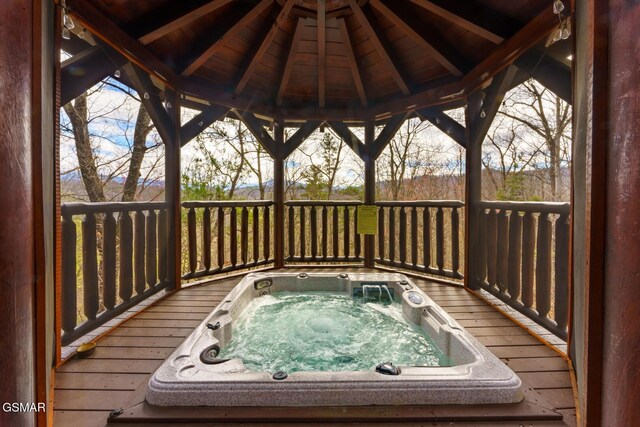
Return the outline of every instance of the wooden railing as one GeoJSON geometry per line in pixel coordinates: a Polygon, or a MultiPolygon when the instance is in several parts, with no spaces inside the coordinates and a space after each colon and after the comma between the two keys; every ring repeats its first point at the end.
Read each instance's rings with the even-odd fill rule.
{"type": "Polygon", "coordinates": [[[362,236],[356,233],[357,215],[357,206],[363,203],[359,201],[314,201],[286,201],[286,237],[285,262],[340,262],[361,263],[363,259],[362,248],[362,236]]]}
{"type": "Polygon", "coordinates": [[[61,310],[62,344],[67,345],[125,311],[132,306],[167,286],[167,223],[165,203],[133,202],[129,203],[72,203],[62,205],[62,299],[61,310]],[[78,236],[79,223],[81,232],[78,236]]]}
{"type": "Polygon", "coordinates": [[[183,240],[188,254],[183,266],[183,279],[190,279],[273,263],[273,251],[271,239],[273,226],[272,201],[190,201],[182,203],[183,211],[186,211],[186,230],[183,229],[183,240]]]}
{"type": "Polygon", "coordinates": [[[559,337],[566,340],[569,302],[568,273],[569,245],[569,219],[570,203],[505,202],[494,202],[482,201],[475,212],[478,232],[478,249],[475,262],[474,284],[484,289],[532,319],[559,337]]]}
{"type": "Polygon", "coordinates": [[[379,264],[441,276],[458,279],[463,277],[461,272],[463,268],[461,261],[464,248],[463,239],[461,235],[464,203],[460,201],[433,200],[435,201],[385,201],[377,202],[378,214],[377,253],[374,261],[379,264]]]}
{"type": "MultiPolygon", "coordinates": [[[[62,205],[62,341],[65,346],[167,286],[167,205],[163,203],[75,203],[62,205]]],[[[566,340],[568,312],[569,203],[497,202],[481,201],[472,211],[471,227],[478,243],[476,253],[471,253],[469,286],[486,290],[560,337],[566,340]]],[[[274,262],[274,214],[272,201],[200,201],[183,203],[183,280],[270,264],[274,262]]],[[[456,279],[462,278],[463,264],[464,204],[459,201],[378,201],[378,230],[375,241],[375,264],[456,279]]],[[[285,203],[284,228],[284,260],[289,264],[300,262],[321,263],[363,263],[364,239],[356,231],[359,201],[290,201],[285,203]]]]}

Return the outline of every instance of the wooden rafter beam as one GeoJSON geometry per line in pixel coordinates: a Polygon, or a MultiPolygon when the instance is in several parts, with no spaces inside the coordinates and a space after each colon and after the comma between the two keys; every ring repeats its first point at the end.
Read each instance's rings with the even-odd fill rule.
{"type": "Polygon", "coordinates": [[[270,30],[262,41],[256,52],[252,57],[248,65],[245,69],[235,89],[235,93],[238,94],[242,92],[253,75],[256,68],[269,48],[273,40],[277,34],[282,24],[289,14],[294,4],[294,0],[287,0],[283,7],[281,8],[275,21],[270,30]]]}
{"type": "Polygon", "coordinates": [[[410,1],[436,15],[496,44],[498,44],[515,34],[521,25],[516,21],[497,11],[489,8],[476,2],[465,0],[410,0],[410,1]]]}
{"type": "Polygon", "coordinates": [[[514,62],[516,58],[534,46],[548,35],[557,25],[557,16],[553,13],[551,4],[522,28],[513,36],[501,44],[461,79],[441,86],[424,90],[405,97],[390,101],[385,104],[371,108],[369,112],[375,118],[389,114],[389,112],[400,111],[404,109],[413,109],[446,104],[463,98],[484,85],[491,78],[514,62]]]}
{"type": "Polygon", "coordinates": [[[394,2],[384,3],[380,0],[370,0],[370,4],[394,24],[412,40],[421,47],[421,50],[427,53],[455,76],[461,76],[471,68],[470,63],[440,35],[434,33],[432,28],[425,28],[424,24],[418,19],[414,17],[411,10],[407,9],[405,5],[394,2]]]}
{"type": "Polygon", "coordinates": [[[362,106],[367,107],[368,103],[363,83],[362,75],[359,68],[355,53],[346,23],[345,19],[338,19],[338,25],[340,30],[342,41],[345,47],[347,54],[347,60],[358,95],[362,106]]]}
{"type": "Polygon", "coordinates": [[[371,42],[382,59],[394,80],[404,95],[409,95],[411,92],[403,76],[392,59],[389,53],[381,41],[371,23],[355,0],[348,0],[348,6],[352,9],[354,16],[367,34],[371,42]]]}
{"type": "Polygon", "coordinates": [[[326,104],[326,7],[325,0],[317,0],[317,37],[318,45],[317,49],[318,53],[318,89],[319,107],[324,108],[326,104]]]}
{"type": "Polygon", "coordinates": [[[146,45],[210,13],[232,2],[234,0],[208,0],[203,2],[199,2],[196,6],[186,10],[177,16],[175,14],[176,8],[180,6],[173,3],[167,5],[168,11],[163,14],[154,9],[153,11],[139,19],[136,19],[135,25],[130,25],[135,32],[137,26],[144,25],[150,21],[154,24],[151,29],[146,28],[145,34],[141,35],[138,39],[139,42],[146,45]],[[169,16],[162,16],[170,14],[169,16]]]}
{"type": "Polygon", "coordinates": [[[303,18],[298,18],[297,21],[289,48],[286,61],[283,70],[276,98],[276,105],[280,106],[282,103],[286,89],[292,73],[294,64],[294,58],[300,42],[302,34],[302,29],[305,24],[303,18]]]}
{"type": "Polygon", "coordinates": [[[416,111],[416,112],[422,120],[427,120],[459,144],[466,148],[466,137],[465,133],[466,131],[465,127],[449,116],[441,108],[433,107],[416,111]]]}
{"type": "Polygon", "coordinates": [[[289,16],[294,0],[288,0],[281,9],[271,29],[261,43],[260,46],[245,69],[236,86],[235,93],[238,94],[242,92],[251,78],[261,60],[271,45],[271,43],[278,33],[283,22],[289,16]]]}
{"type": "Polygon", "coordinates": [[[204,130],[212,124],[222,118],[228,113],[229,109],[222,106],[214,105],[205,109],[195,116],[181,127],[180,132],[181,137],[180,139],[182,147],[185,145],[197,136],[204,130]]]}
{"type": "Polygon", "coordinates": [[[180,73],[184,76],[189,76],[204,64],[207,60],[221,49],[224,43],[236,35],[254,20],[263,12],[273,4],[273,0],[261,0],[258,4],[249,11],[241,16],[238,20],[233,21],[225,30],[219,33],[215,31],[214,37],[212,42],[208,44],[206,48],[198,53],[191,56],[193,57],[180,73]]]}
{"type": "Polygon", "coordinates": [[[321,122],[319,121],[306,121],[286,142],[283,151],[284,158],[286,158],[290,155],[320,126],[321,122]]]}
{"type": "Polygon", "coordinates": [[[477,114],[472,114],[470,132],[470,145],[481,144],[485,137],[499,109],[505,94],[511,87],[512,82],[519,70],[514,66],[510,66],[494,77],[490,85],[484,91],[486,95],[481,103],[480,110],[477,114]]]}
{"type": "Polygon", "coordinates": [[[146,72],[133,64],[129,64],[124,67],[125,71],[134,85],[134,89],[138,92],[141,101],[148,113],[158,133],[165,144],[166,145],[174,144],[176,135],[174,129],[174,123],[172,118],[161,101],[160,92],[146,72]]]}
{"type": "Polygon", "coordinates": [[[144,70],[149,74],[153,74],[173,88],[179,88],[181,78],[168,66],[148,50],[139,42],[133,39],[122,29],[117,26],[110,20],[91,2],[84,0],[68,0],[67,5],[72,15],[80,21],[87,30],[101,39],[112,48],[117,51],[144,70]]]}
{"type": "Polygon", "coordinates": [[[526,52],[515,60],[514,64],[519,68],[538,81],[557,95],[566,102],[572,104],[573,85],[572,84],[571,69],[561,62],[548,55],[544,52],[536,49],[533,49],[526,52]]]}
{"type": "Polygon", "coordinates": [[[497,74],[509,66],[521,55],[530,49],[557,27],[557,17],[553,12],[553,6],[550,5],[517,32],[517,33],[497,47],[494,51],[484,59],[462,79],[462,83],[468,88],[466,92],[471,92],[490,77],[497,74]]]}
{"type": "Polygon", "coordinates": [[[126,59],[115,51],[107,46],[96,45],[88,48],[84,51],[64,61],[61,65],[61,105],[65,105],[111,74],[117,69],[123,66],[127,63],[126,59]]]}
{"type": "Polygon", "coordinates": [[[373,142],[373,144],[370,150],[371,158],[375,160],[379,157],[381,153],[412,113],[413,112],[406,112],[394,116],[389,119],[378,136],[373,142]]]}
{"type": "Polygon", "coordinates": [[[260,121],[256,116],[248,112],[242,112],[235,109],[231,110],[236,117],[243,122],[248,129],[263,147],[270,155],[272,158],[276,158],[280,150],[276,145],[275,141],[269,134],[260,121]]]}
{"type": "Polygon", "coordinates": [[[73,56],[85,51],[87,49],[92,46],[88,41],[79,37],[76,34],[72,33],[70,35],[70,39],[61,39],[61,49],[65,52],[73,56]]]}
{"type": "Polygon", "coordinates": [[[338,121],[329,121],[327,123],[332,130],[341,138],[345,141],[345,142],[354,152],[357,156],[364,160],[368,156],[368,152],[367,148],[363,142],[351,131],[347,125],[342,122],[338,121]]]}

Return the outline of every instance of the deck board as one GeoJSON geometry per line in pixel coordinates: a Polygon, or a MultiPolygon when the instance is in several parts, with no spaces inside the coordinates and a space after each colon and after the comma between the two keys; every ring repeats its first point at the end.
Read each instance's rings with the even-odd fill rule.
{"type": "MultiPolygon", "coordinates": [[[[148,377],[241,279],[233,278],[185,289],[163,299],[126,322],[98,341],[96,351],[89,359],[70,360],[56,370],[54,426],[104,426],[110,410],[122,406],[134,390],[143,388],[148,377]]],[[[564,415],[564,421],[526,421],[527,426],[575,426],[574,398],[567,363],[557,352],[541,342],[511,320],[477,297],[467,293],[464,289],[414,278],[415,283],[465,327],[516,372],[533,392],[564,415]]],[[[479,421],[447,422],[428,424],[434,426],[513,425],[513,422],[479,421]]],[[[398,425],[399,423],[380,418],[380,422],[363,421],[360,425],[398,425]]],[[[414,420],[405,419],[401,425],[422,425],[414,420]]],[[[233,419],[229,423],[223,421],[215,425],[237,425],[233,419]]],[[[282,421],[279,425],[295,425],[298,423],[282,421]]],[[[307,425],[324,425],[317,421],[307,425]]],[[[183,423],[183,427],[197,424],[183,423]]],[[[139,424],[127,423],[130,427],[139,424]]],[[[419,414],[419,407],[413,410],[419,414]]],[[[513,414],[515,421],[519,414],[513,414]]],[[[259,423],[264,426],[273,424],[259,423]]]]}

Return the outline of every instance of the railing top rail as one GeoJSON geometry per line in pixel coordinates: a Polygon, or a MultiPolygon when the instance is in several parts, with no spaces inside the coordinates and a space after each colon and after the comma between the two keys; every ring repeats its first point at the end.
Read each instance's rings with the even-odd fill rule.
{"type": "Polygon", "coordinates": [[[291,206],[354,206],[361,205],[364,203],[362,201],[354,200],[292,200],[290,201],[286,201],[284,205],[291,206]]]}
{"type": "Polygon", "coordinates": [[[531,202],[509,201],[481,201],[476,204],[479,208],[500,209],[528,212],[539,213],[564,214],[570,214],[570,203],[566,202],[531,202]]]}
{"type": "Polygon", "coordinates": [[[220,208],[243,207],[251,207],[270,206],[274,204],[274,202],[270,200],[225,200],[223,201],[186,201],[181,203],[183,208],[220,208]]]}
{"type": "Polygon", "coordinates": [[[377,206],[402,207],[444,207],[448,208],[459,207],[464,207],[464,202],[459,200],[417,200],[415,201],[379,201],[375,203],[377,206]]]}
{"type": "Polygon", "coordinates": [[[104,202],[94,203],[80,202],[66,203],[61,206],[62,215],[78,215],[92,213],[107,213],[122,212],[139,211],[164,209],[169,205],[165,202],[151,202],[144,201],[140,202],[104,202]]]}

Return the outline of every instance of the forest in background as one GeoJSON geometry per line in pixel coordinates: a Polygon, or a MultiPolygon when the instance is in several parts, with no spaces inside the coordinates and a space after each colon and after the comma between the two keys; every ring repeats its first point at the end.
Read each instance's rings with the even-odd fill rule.
{"type": "MultiPolygon", "coordinates": [[[[104,202],[109,201],[162,200],[164,183],[164,152],[163,145],[136,93],[110,78],[64,106],[61,116],[61,178],[63,202],[76,201],[104,202]]],[[[571,107],[532,79],[507,94],[483,144],[482,196],[488,200],[569,201],[570,169],[571,107]]],[[[271,199],[272,193],[273,161],[240,120],[227,118],[209,127],[182,149],[182,200],[271,199]]],[[[377,182],[377,200],[464,199],[465,150],[429,122],[415,118],[406,121],[376,162],[377,182]]],[[[363,199],[363,164],[330,128],[321,127],[285,161],[285,192],[287,200],[363,199]]],[[[447,111],[453,119],[464,125],[464,109],[447,111]]],[[[183,122],[189,119],[196,113],[185,109],[183,122]]],[[[364,129],[353,127],[353,132],[363,139],[364,129]]],[[[296,129],[287,127],[286,134],[292,134],[296,129]]]]}

